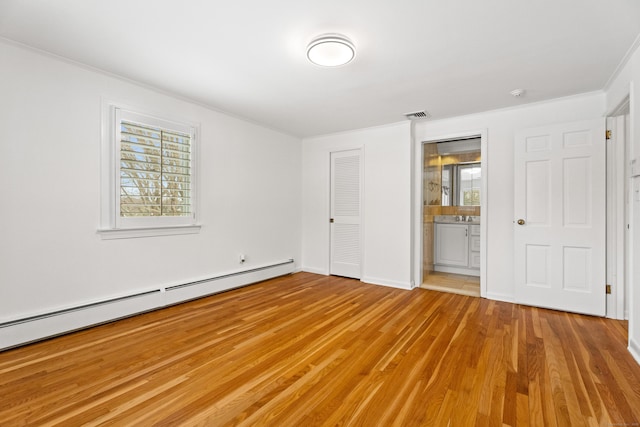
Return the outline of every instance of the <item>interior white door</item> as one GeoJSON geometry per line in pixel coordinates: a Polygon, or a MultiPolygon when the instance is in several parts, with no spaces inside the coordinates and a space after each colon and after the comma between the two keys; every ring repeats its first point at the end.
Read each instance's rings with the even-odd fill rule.
{"type": "Polygon", "coordinates": [[[580,313],[604,316],[606,309],[605,286],[606,251],[605,186],[605,120],[568,123],[525,130],[517,133],[515,140],[514,178],[515,198],[514,214],[515,298],[518,303],[580,313]]]}
{"type": "Polygon", "coordinates": [[[330,274],[355,278],[360,278],[361,274],[361,185],[362,175],[361,150],[357,149],[331,153],[331,168],[330,239],[330,274]]]}

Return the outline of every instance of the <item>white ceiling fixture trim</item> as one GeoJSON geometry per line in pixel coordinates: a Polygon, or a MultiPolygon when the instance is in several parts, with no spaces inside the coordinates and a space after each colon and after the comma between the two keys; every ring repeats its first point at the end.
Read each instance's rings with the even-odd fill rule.
{"type": "Polygon", "coordinates": [[[313,64],[326,67],[334,67],[344,65],[350,62],[355,58],[356,52],[355,45],[347,37],[340,34],[323,34],[313,39],[307,47],[307,57],[313,64]]]}

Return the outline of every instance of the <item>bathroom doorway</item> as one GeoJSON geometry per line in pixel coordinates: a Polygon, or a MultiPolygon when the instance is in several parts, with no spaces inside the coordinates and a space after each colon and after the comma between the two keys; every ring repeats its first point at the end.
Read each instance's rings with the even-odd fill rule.
{"type": "Polygon", "coordinates": [[[449,139],[424,142],[422,152],[422,218],[423,242],[422,277],[421,288],[479,297],[481,293],[481,271],[484,258],[482,252],[484,246],[481,226],[483,215],[481,205],[486,196],[486,188],[484,184],[486,172],[483,168],[481,134],[449,139]]]}

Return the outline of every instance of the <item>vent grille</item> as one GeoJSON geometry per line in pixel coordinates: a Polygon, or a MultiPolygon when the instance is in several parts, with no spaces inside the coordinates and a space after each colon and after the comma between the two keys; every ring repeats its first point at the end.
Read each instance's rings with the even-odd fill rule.
{"type": "Polygon", "coordinates": [[[431,117],[431,115],[425,110],[421,111],[418,111],[405,114],[405,117],[410,120],[422,119],[426,119],[431,117]]]}

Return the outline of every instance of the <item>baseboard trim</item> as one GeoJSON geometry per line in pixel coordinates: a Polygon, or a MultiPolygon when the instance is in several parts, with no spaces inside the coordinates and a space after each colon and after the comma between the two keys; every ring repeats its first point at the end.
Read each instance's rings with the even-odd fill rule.
{"type": "Polygon", "coordinates": [[[288,260],[189,282],[156,289],[137,294],[104,300],[91,303],[12,320],[0,323],[0,351],[75,331],[176,304],[251,284],[264,280],[293,273],[295,266],[294,259],[288,260]]]}
{"type": "Polygon", "coordinates": [[[485,296],[487,299],[511,303],[516,303],[514,296],[506,294],[490,292],[487,292],[486,296],[485,296]]]}
{"type": "Polygon", "coordinates": [[[640,343],[636,342],[632,339],[630,339],[628,349],[632,356],[639,365],[640,365],[640,343]]]}
{"type": "Polygon", "coordinates": [[[240,273],[234,273],[222,275],[212,279],[205,279],[183,284],[167,287],[165,294],[165,305],[172,305],[228,290],[244,286],[264,280],[292,273],[294,269],[293,260],[256,268],[240,273]]]}
{"type": "Polygon", "coordinates": [[[477,269],[457,267],[444,266],[440,265],[434,265],[434,271],[439,272],[449,273],[456,274],[473,276],[480,277],[480,272],[479,268],[477,269]]]}
{"type": "Polygon", "coordinates": [[[97,325],[106,323],[160,308],[164,306],[162,293],[156,292],[117,300],[111,303],[93,304],[89,307],[69,310],[57,314],[45,315],[32,320],[13,322],[10,326],[0,327],[0,351],[45,339],[66,334],[97,325]]]}
{"type": "Polygon", "coordinates": [[[301,269],[301,271],[315,274],[324,275],[326,276],[330,274],[329,273],[327,270],[319,268],[310,267],[302,266],[301,269]]]}
{"type": "Polygon", "coordinates": [[[409,290],[413,289],[412,282],[402,282],[382,279],[371,277],[366,276],[361,278],[361,281],[365,283],[383,286],[391,287],[400,289],[409,290]]]}

